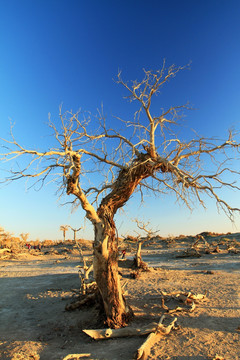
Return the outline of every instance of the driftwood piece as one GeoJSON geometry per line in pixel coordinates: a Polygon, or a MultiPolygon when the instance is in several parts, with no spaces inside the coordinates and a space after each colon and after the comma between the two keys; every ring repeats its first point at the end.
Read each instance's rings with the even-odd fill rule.
{"type": "Polygon", "coordinates": [[[84,357],[88,357],[89,358],[91,354],[70,354],[68,355],[62,359],[65,360],[72,360],[79,359],[84,357]]]}
{"type": "Polygon", "coordinates": [[[137,336],[146,335],[156,330],[158,326],[158,323],[154,322],[153,322],[149,324],[141,327],[142,328],[132,327],[128,326],[128,327],[116,329],[109,329],[111,328],[105,329],[101,329],[83,330],[84,333],[96,340],[100,340],[119,337],[137,336]]]}
{"type": "Polygon", "coordinates": [[[162,292],[162,307],[167,313],[172,314],[176,312],[192,312],[195,310],[196,306],[198,303],[206,298],[206,293],[204,294],[194,294],[190,292],[186,293],[180,293],[176,292],[168,294],[169,293],[162,292]],[[164,297],[174,298],[174,299],[184,303],[187,307],[176,306],[174,309],[169,309],[169,307],[165,305],[165,302],[164,297]]]}
{"type": "Polygon", "coordinates": [[[165,317],[166,316],[162,315],[155,331],[151,333],[137,351],[135,358],[137,360],[142,360],[147,359],[148,354],[152,346],[158,341],[161,336],[167,335],[170,333],[171,329],[175,327],[175,323],[177,320],[176,316],[167,327],[162,324],[163,321],[165,317]]]}
{"type": "Polygon", "coordinates": [[[162,296],[165,297],[175,297],[175,298],[180,300],[184,302],[188,299],[190,299],[196,301],[206,299],[206,296],[207,292],[204,293],[206,294],[195,294],[191,292],[185,292],[181,293],[177,291],[170,293],[166,293],[168,292],[161,291],[162,296]]]}
{"type": "Polygon", "coordinates": [[[170,314],[181,311],[186,312],[193,312],[196,307],[196,305],[194,301],[192,301],[191,305],[187,308],[182,308],[184,307],[177,306],[173,309],[169,309],[166,311],[170,314]]]}

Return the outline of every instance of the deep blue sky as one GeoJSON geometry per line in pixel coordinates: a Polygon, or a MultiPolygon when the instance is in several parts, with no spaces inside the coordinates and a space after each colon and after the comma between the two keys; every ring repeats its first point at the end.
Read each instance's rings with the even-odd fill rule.
{"type": "MultiPolygon", "coordinates": [[[[185,65],[191,61],[191,69],[182,72],[166,86],[159,100],[159,106],[185,104],[188,100],[196,110],[189,112],[186,117],[186,123],[201,135],[224,137],[231,126],[239,129],[240,79],[240,4],[239,0],[163,1],[109,1],[77,1],[69,0],[13,1],[0,1],[0,115],[1,137],[9,137],[9,118],[15,123],[14,134],[25,147],[47,147],[51,141],[47,124],[49,112],[56,119],[60,103],[66,109],[76,110],[80,108],[94,112],[102,103],[108,118],[113,114],[127,118],[132,116],[129,105],[123,100],[124,90],[113,81],[120,68],[124,78],[129,80],[140,78],[143,69],[159,69],[165,57],[167,64],[185,65]]],[[[32,190],[26,191],[25,183],[19,182],[0,188],[0,226],[16,234],[29,231],[32,239],[60,238],[59,225],[66,224],[78,227],[84,224],[82,210],[71,214],[69,207],[61,207],[52,184],[38,192],[32,190]]],[[[160,235],[197,233],[205,230],[218,231],[240,231],[239,217],[234,228],[223,214],[219,215],[213,202],[209,202],[207,211],[197,207],[193,214],[176,204],[174,198],[165,196],[158,199],[147,198],[142,208],[137,198],[131,199],[129,205],[117,220],[120,235],[132,232],[135,226],[127,220],[136,217],[151,222],[154,229],[160,229],[160,235]]],[[[239,207],[240,194],[225,195],[239,207]]],[[[86,223],[86,230],[80,235],[91,238],[91,224],[86,223]]]]}

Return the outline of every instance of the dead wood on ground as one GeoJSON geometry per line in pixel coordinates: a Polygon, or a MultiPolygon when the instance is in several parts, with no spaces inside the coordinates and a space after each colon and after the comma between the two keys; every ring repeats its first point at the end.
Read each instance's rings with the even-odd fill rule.
{"type": "Polygon", "coordinates": [[[162,291],[162,307],[167,313],[171,314],[177,312],[192,312],[196,309],[196,304],[199,304],[200,301],[206,300],[206,293],[204,294],[194,294],[190,292],[185,292],[181,293],[177,292],[170,293],[166,293],[162,291]],[[172,300],[183,303],[184,307],[178,305],[172,308],[171,308],[165,304],[166,301],[169,302],[172,300]]]}
{"type": "Polygon", "coordinates": [[[172,320],[168,326],[164,326],[162,323],[165,317],[163,314],[156,328],[147,338],[137,351],[136,355],[135,355],[134,359],[138,360],[142,360],[147,359],[147,357],[149,353],[152,346],[158,341],[160,337],[167,335],[168,335],[173,328],[176,328],[175,324],[177,320],[176,316],[173,320],[172,320]]]}
{"type": "MultiPolygon", "coordinates": [[[[91,354],[71,354],[67,355],[67,356],[62,359],[64,360],[74,360],[82,358],[89,358],[91,354]]],[[[90,358],[89,360],[91,360],[90,358]]]]}
{"type": "Polygon", "coordinates": [[[83,330],[84,334],[85,333],[92,338],[96,340],[102,340],[112,338],[121,337],[136,336],[140,336],[148,334],[156,330],[159,323],[153,322],[152,323],[145,325],[140,328],[141,327],[133,327],[129,326],[124,328],[114,329],[106,328],[108,329],[97,329],[83,330]]]}

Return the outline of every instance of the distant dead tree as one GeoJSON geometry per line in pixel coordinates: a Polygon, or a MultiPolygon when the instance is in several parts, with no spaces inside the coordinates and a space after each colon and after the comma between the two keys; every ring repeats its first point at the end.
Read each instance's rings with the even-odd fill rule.
{"type": "Polygon", "coordinates": [[[80,227],[77,229],[75,229],[70,226],[69,226],[73,232],[74,234],[74,241],[76,244],[76,233],[82,229],[82,227],[80,227]]]}
{"type": "Polygon", "coordinates": [[[60,231],[63,231],[63,239],[65,243],[66,240],[66,233],[68,230],[69,226],[67,225],[61,225],[60,227],[60,231]]]}
{"type": "Polygon", "coordinates": [[[154,231],[150,228],[149,227],[149,222],[146,223],[137,219],[133,220],[136,222],[137,226],[141,231],[145,232],[145,238],[141,237],[141,236],[138,232],[137,243],[137,249],[136,254],[134,260],[135,264],[137,268],[141,267],[142,259],[141,253],[142,247],[143,242],[148,241],[156,234],[160,231],[159,230],[155,231],[154,231]]]}
{"type": "Polygon", "coordinates": [[[143,197],[147,191],[159,194],[171,192],[189,208],[199,203],[203,206],[207,195],[211,197],[216,203],[232,219],[234,213],[240,209],[232,206],[222,196],[221,188],[229,188],[236,191],[240,189],[233,177],[239,178],[239,169],[234,169],[231,160],[239,152],[240,142],[234,138],[238,135],[230,131],[226,140],[211,138],[199,137],[194,133],[192,139],[181,139],[180,126],[175,130],[187,105],[171,106],[166,109],[153,103],[157,96],[162,90],[163,86],[183,68],[174,66],[166,68],[164,63],[159,71],[144,71],[142,80],[129,82],[124,81],[119,72],[116,82],[126,90],[128,100],[133,104],[135,115],[127,120],[116,118],[108,123],[103,114],[102,110],[98,112],[98,120],[83,112],[64,112],[60,109],[60,121],[55,124],[49,119],[49,125],[55,137],[53,145],[43,151],[33,148],[27,148],[16,141],[11,128],[12,139],[3,141],[3,150],[0,159],[11,163],[11,176],[4,181],[12,181],[28,177],[42,186],[51,175],[60,183],[59,191],[72,197],[73,204],[81,206],[94,228],[94,277],[103,300],[108,326],[119,327],[126,325],[132,316],[132,310],[127,304],[122,292],[118,271],[118,239],[116,235],[115,216],[118,210],[125,205],[134,192],[140,190],[143,197]],[[21,158],[25,158],[20,171],[21,158]]]}
{"type": "Polygon", "coordinates": [[[29,236],[29,233],[22,233],[19,235],[23,242],[26,243],[27,240],[29,236]]]}

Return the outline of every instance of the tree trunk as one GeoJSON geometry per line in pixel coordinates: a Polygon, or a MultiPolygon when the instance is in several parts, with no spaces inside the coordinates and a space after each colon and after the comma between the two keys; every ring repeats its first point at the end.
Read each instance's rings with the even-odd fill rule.
{"type": "Polygon", "coordinates": [[[104,226],[100,224],[95,225],[94,257],[94,276],[103,301],[107,325],[112,328],[119,328],[127,325],[133,316],[131,308],[127,305],[122,292],[118,270],[118,247],[117,240],[115,237],[115,223],[112,221],[111,225],[104,226]]]}
{"type": "Polygon", "coordinates": [[[128,167],[124,167],[118,174],[117,178],[113,184],[112,189],[108,195],[102,199],[97,211],[93,207],[88,200],[79,183],[79,178],[81,171],[81,155],[77,154],[72,157],[75,166],[72,175],[68,177],[67,194],[73,194],[79,199],[88,219],[92,222],[95,230],[94,251],[94,259],[93,263],[94,269],[94,277],[103,301],[108,327],[117,328],[125,326],[134,315],[130,307],[126,305],[126,302],[122,293],[118,271],[118,240],[116,234],[115,224],[113,219],[118,209],[125,205],[134,191],[141,181],[152,174],[161,165],[152,160],[149,154],[143,154],[139,153],[138,158],[128,167]]]}
{"type": "Polygon", "coordinates": [[[133,193],[137,186],[144,178],[148,177],[152,170],[152,166],[148,164],[149,155],[141,154],[139,158],[134,164],[133,168],[127,168],[120,171],[111,192],[102,200],[97,212],[97,216],[100,221],[94,224],[95,230],[94,253],[94,274],[97,285],[102,297],[108,326],[114,328],[124,327],[134,315],[130,307],[128,307],[123,296],[118,271],[118,240],[116,237],[116,230],[114,220],[114,216],[119,208],[125,204],[133,193]]]}
{"type": "Polygon", "coordinates": [[[135,260],[136,266],[138,269],[141,265],[141,261],[142,261],[141,255],[142,241],[138,241],[137,246],[137,250],[135,260]]]}

